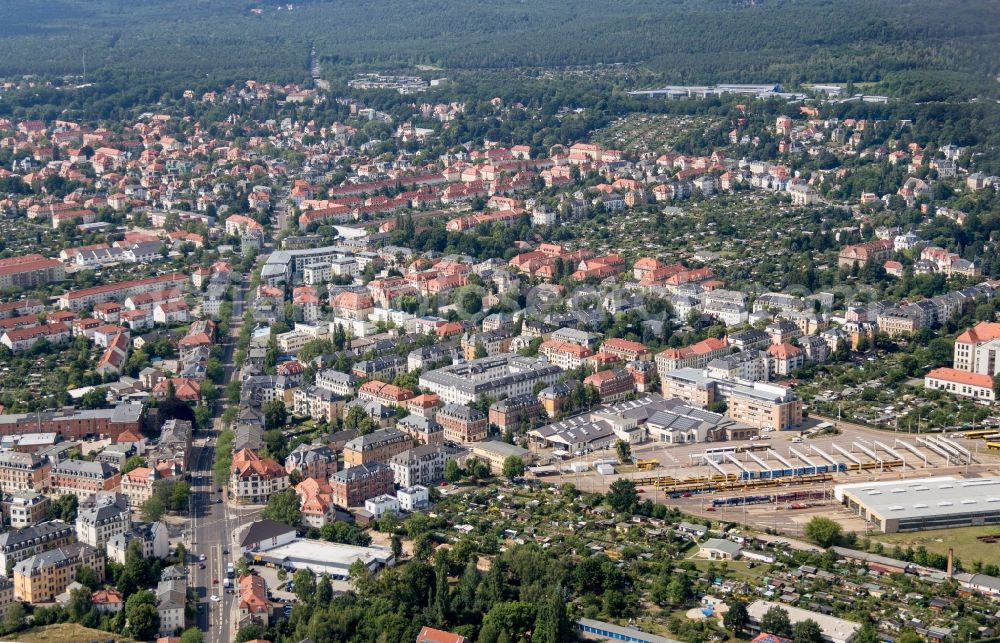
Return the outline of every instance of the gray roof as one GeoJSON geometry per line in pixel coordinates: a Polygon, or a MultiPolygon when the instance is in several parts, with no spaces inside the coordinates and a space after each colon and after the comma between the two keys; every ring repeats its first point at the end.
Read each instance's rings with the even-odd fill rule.
{"type": "Polygon", "coordinates": [[[739,554],[742,548],[738,543],[726,539],[712,538],[699,545],[703,549],[715,550],[724,552],[732,556],[735,556],[739,554]]]}
{"type": "MultiPolygon", "coordinates": [[[[340,482],[348,483],[369,475],[374,475],[384,470],[389,470],[389,467],[383,463],[374,463],[366,465],[356,465],[335,473],[330,477],[331,481],[336,480],[340,482]]],[[[391,469],[388,476],[392,477],[391,469]]]]}

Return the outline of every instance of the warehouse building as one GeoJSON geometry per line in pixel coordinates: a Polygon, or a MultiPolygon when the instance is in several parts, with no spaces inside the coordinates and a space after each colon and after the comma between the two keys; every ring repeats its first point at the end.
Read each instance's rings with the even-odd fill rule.
{"type": "Polygon", "coordinates": [[[1000,524],[1000,477],[987,477],[971,479],[959,479],[952,477],[936,477],[923,479],[845,484],[835,486],[834,493],[836,499],[885,533],[890,533],[983,525],[1000,524]]]}

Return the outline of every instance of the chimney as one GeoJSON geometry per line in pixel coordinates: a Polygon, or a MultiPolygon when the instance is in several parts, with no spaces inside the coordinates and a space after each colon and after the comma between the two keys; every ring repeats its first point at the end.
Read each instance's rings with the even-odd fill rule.
{"type": "Polygon", "coordinates": [[[947,557],[947,564],[946,573],[948,578],[951,578],[953,575],[953,549],[949,547],[947,557]]]}

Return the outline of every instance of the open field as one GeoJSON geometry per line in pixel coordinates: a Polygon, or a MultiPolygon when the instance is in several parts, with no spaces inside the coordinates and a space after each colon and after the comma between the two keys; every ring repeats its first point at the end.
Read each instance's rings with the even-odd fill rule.
{"type": "Polygon", "coordinates": [[[968,568],[975,559],[988,563],[1000,560],[1000,543],[984,543],[975,538],[981,535],[1000,534],[1000,526],[983,526],[889,534],[871,534],[872,540],[883,543],[888,553],[896,544],[903,548],[924,546],[930,552],[946,555],[949,548],[954,549],[955,554],[968,568]]]}
{"type": "Polygon", "coordinates": [[[4,638],[3,641],[16,641],[20,643],[64,643],[72,641],[78,643],[86,643],[90,641],[99,641],[103,643],[112,640],[118,643],[129,643],[130,639],[111,633],[99,630],[87,628],[77,624],[69,623],[62,623],[30,629],[24,632],[17,633],[14,638],[4,638]]]}

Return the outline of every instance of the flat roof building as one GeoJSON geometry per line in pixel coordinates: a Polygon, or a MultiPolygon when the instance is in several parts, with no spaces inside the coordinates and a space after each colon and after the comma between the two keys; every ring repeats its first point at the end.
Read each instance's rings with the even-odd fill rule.
{"type": "Polygon", "coordinates": [[[1000,477],[987,477],[972,479],[958,479],[950,476],[920,479],[835,485],[834,497],[885,533],[890,533],[994,524],[1000,524],[1000,477]]]}
{"type": "Polygon", "coordinates": [[[862,626],[858,623],[816,612],[780,603],[762,600],[758,600],[747,606],[747,610],[751,628],[759,630],[759,626],[765,615],[772,607],[779,607],[788,613],[790,623],[794,627],[797,623],[807,620],[812,620],[818,624],[822,632],[822,639],[828,643],[850,643],[855,637],[862,626]]]}

